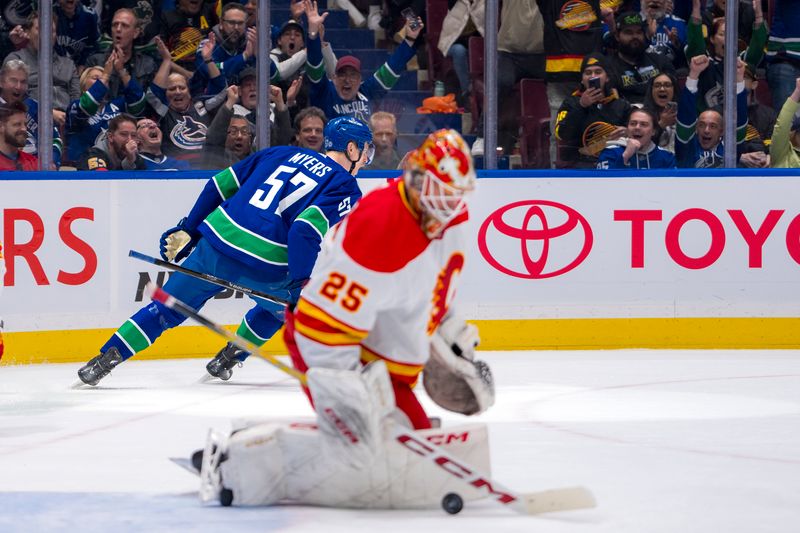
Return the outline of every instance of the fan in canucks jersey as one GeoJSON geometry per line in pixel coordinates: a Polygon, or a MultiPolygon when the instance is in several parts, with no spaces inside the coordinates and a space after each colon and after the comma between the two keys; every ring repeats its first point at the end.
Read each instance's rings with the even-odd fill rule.
{"type": "MultiPolygon", "coordinates": [[[[177,262],[186,258],[183,266],[295,302],[314,265],[324,234],[349,212],[362,195],[354,176],[371,161],[374,151],[371,132],[365,123],[349,117],[338,117],[325,126],[324,155],[305,148],[284,146],[262,150],[213,176],[205,186],[188,216],[161,236],[161,254],[165,260],[177,262]]],[[[100,349],[100,353],[78,371],[80,380],[94,386],[118,364],[151,345],[166,330],[182,323],[186,318],[154,301],[140,310],[124,323],[100,349]]],[[[283,325],[285,307],[253,297],[256,304],[245,316],[236,333],[261,346],[283,325]]],[[[175,272],[164,286],[166,291],[196,309],[224,289],[209,282],[175,272]]],[[[230,379],[233,368],[247,357],[247,353],[238,351],[230,344],[221,350],[207,366],[208,373],[223,380],[230,379]]]]}
{"type": "Polygon", "coordinates": [[[336,65],[334,80],[327,79],[323,60],[321,38],[318,32],[328,13],[319,14],[317,2],[305,0],[305,7],[308,24],[306,75],[310,82],[309,97],[311,105],[321,108],[329,118],[344,116],[349,116],[368,121],[371,113],[371,101],[383,96],[397,83],[408,62],[415,54],[414,43],[424,26],[419,18],[412,24],[408,20],[404,28],[406,37],[384,64],[370,77],[362,82],[361,63],[359,59],[351,55],[340,58],[336,65]]]}

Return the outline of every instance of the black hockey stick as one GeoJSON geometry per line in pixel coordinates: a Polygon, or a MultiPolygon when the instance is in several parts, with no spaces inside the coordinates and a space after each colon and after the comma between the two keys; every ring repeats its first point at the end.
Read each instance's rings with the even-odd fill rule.
{"type": "MultiPolygon", "coordinates": [[[[583,487],[572,487],[528,493],[519,493],[504,486],[495,480],[481,474],[471,466],[451,455],[440,447],[398,424],[393,431],[393,438],[404,447],[430,461],[462,483],[484,492],[489,498],[522,514],[534,515],[542,513],[589,508],[596,506],[595,500],[591,492],[583,487]]],[[[261,357],[306,385],[308,380],[305,374],[285,364],[245,339],[225,329],[160,288],[151,282],[145,287],[145,292],[150,298],[214,331],[239,348],[261,357]]]]}
{"type": "Polygon", "coordinates": [[[263,299],[281,305],[287,306],[290,303],[286,300],[267,293],[236,284],[209,274],[199,272],[138,252],[134,250],[130,250],[128,256],[187,275],[195,278],[200,279],[225,288],[239,291],[247,295],[263,299]]]}

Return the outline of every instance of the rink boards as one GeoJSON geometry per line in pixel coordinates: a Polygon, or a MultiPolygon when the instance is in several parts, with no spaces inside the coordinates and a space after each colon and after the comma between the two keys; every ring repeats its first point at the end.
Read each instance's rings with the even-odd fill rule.
{"type": "MultiPolygon", "coordinates": [[[[800,174],[787,172],[692,171],[644,177],[609,172],[559,173],[517,171],[484,173],[471,203],[466,265],[445,274],[459,279],[455,297],[462,314],[480,325],[484,349],[589,348],[800,348],[800,174]]],[[[109,173],[96,180],[97,173],[8,173],[0,179],[0,233],[7,262],[0,312],[5,324],[6,362],[77,361],[86,359],[131,314],[143,304],[142,288],[148,280],[164,282],[166,271],[126,257],[130,248],[156,256],[160,234],[187,214],[210,173],[109,173]]],[[[181,326],[143,353],[146,358],[205,356],[217,350],[222,341],[194,326],[181,326]]],[[[205,313],[221,323],[236,324],[250,304],[238,294],[226,292],[206,306],[205,313]]],[[[366,189],[381,185],[378,178],[361,180],[366,189]]],[[[282,354],[282,342],[273,338],[269,350],[282,354]]]]}

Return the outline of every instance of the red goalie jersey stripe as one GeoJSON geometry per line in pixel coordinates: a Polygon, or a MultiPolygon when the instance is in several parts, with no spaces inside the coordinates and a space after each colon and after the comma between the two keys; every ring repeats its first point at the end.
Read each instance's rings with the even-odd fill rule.
{"type": "MultiPolygon", "coordinates": [[[[401,269],[425,250],[431,241],[421,229],[419,220],[406,200],[403,181],[399,177],[384,187],[374,190],[363,198],[349,215],[343,241],[343,249],[354,261],[364,267],[377,272],[391,273],[401,269]]],[[[454,218],[447,226],[451,227],[468,220],[468,213],[464,211],[454,218]]]]}

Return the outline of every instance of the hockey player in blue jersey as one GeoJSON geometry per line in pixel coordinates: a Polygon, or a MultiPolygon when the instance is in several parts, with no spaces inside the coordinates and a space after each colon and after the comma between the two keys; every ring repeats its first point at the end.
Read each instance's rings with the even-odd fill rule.
{"type": "MultiPolygon", "coordinates": [[[[262,150],[213,176],[207,183],[187,217],[161,236],[161,253],[165,260],[177,262],[187,258],[183,266],[262,291],[293,302],[297,300],[301,287],[309,277],[326,231],[348,213],[362,195],[354,177],[373,158],[372,135],[367,125],[348,116],[329,121],[325,129],[324,154],[298,147],[283,146],[262,150]]],[[[118,364],[151,345],[166,330],[183,323],[184,317],[155,302],[140,310],[124,323],[100,349],[100,353],[78,371],[80,380],[94,386],[118,364]]],[[[284,307],[255,298],[256,304],[245,316],[236,333],[261,346],[283,325],[284,307]]],[[[195,309],[224,289],[208,282],[175,272],[163,288],[195,309]]],[[[206,366],[210,375],[229,380],[233,367],[249,355],[228,345],[206,366]]]]}

